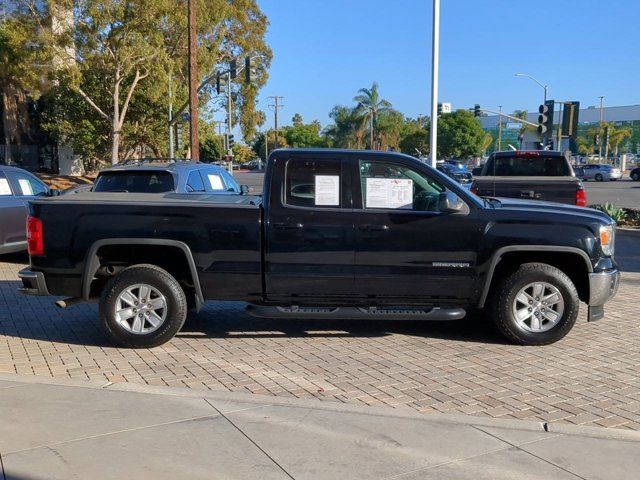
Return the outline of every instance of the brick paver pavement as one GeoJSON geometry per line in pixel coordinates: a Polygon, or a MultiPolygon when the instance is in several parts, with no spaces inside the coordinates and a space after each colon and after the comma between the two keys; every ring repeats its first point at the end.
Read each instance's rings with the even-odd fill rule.
{"type": "Polygon", "coordinates": [[[568,337],[555,345],[544,347],[519,347],[504,343],[501,337],[483,325],[461,324],[257,320],[245,314],[241,303],[212,303],[169,344],[150,350],[117,349],[106,343],[99,331],[95,305],[80,305],[59,311],[50,298],[25,297],[17,294],[17,273],[25,259],[19,256],[0,263],[0,372],[103,380],[249,392],[268,395],[306,397],[409,408],[427,412],[443,412],[571,423],[640,430],[640,334],[637,295],[640,285],[640,273],[625,273],[618,297],[607,306],[607,319],[588,325],[584,314],[568,337]]]}

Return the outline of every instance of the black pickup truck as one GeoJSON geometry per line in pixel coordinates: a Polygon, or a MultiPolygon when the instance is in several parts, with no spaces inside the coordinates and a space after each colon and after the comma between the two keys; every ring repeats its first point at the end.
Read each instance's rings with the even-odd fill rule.
{"type": "Polygon", "coordinates": [[[473,170],[474,180],[470,188],[472,192],[482,197],[505,197],[532,200],[539,200],[581,206],[587,206],[586,194],[581,180],[577,178],[569,162],[563,153],[555,151],[505,151],[492,153],[483,167],[479,167],[473,170]]]}
{"type": "Polygon", "coordinates": [[[564,205],[516,200],[484,200],[467,191],[454,180],[411,157],[393,152],[300,149],[275,151],[270,155],[265,175],[263,196],[161,193],[157,194],[90,193],[31,201],[28,227],[31,267],[20,272],[23,294],[67,296],[58,302],[60,307],[99,298],[100,320],[106,332],[115,342],[132,347],[151,347],[168,341],[180,330],[190,309],[197,310],[207,300],[246,300],[251,315],[282,318],[331,318],[457,320],[474,310],[486,310],[501,332],[514,342],[533,345],[548,344],[564,337],[576,321],[580,301],[588,303],[590,321],[604,316],[604,303],[616,293],[619,276],[614,256],[614,222],[602,212],[564,205]]]}

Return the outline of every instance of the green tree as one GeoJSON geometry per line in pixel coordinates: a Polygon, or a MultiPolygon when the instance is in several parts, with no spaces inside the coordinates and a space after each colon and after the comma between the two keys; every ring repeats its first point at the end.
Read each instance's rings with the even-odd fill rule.
{"type": "Polygon", "coordinates": [[[283,133],[288,145],[295,148],[314,147],[321,147],[325,145],[324,139],[320,136],[321,126],[318,120],[308,124],[304,123],[301,115],[297,114],[293,118],[293,126],[288,126],[283,128],[283,133]]]}
{"type": "Polygon", "coordinates": [[[404,153],[414,156],[425,155],[429,154],[429,132],[430,126],[428,121],[424,127],[420,122],[413,120],[409,120],[405,122],[402,134],[402,137],[399,143],[400,150],[404,153]]]}
{"type": "Polygon", "coordinates": [[[333,108],[328,116],[333,120],[333,123],[325,128],[324,133],[328,146],[340,148],[363,148],[364,142],[364,131],[362,128],[362,117],[352,108],[338,105],[333,108]]]}
{"type": "Polygon", "coordinates": [[[257,156],[251,147],[241,144],[235,144],[233,147],[234,161],[242,164],[247,162],[253,159],[257,156]]]}
{"type": "MultiPolygon", "coordinates": [[[[122,156],[121,147],[133,148],[141,142],[148,143],[153,151],[165,151],[169,72],[173,76],[174,105],[182,104],[187,98],[187,22],[186,8],[177,8],[172,0],[97,0],[53,0],[45,3],[31,0],[14,0],[28,5],[33,18],[43,28],[52,23],[50,12],[66,11],[74,23],[56,23],[70,28],[51,28],[51,34],[38,40],[56,68],[50,70],[55,85],[75,93],[89,106],[98,121],[91,121],[98,131],[107,132],[111,139],[111,162],[116,163],[122,156]]],[[[198,0],[198,69],[201,79],[210,74],[212,65],[219,69],[226,66],[232,58],[260,55],[262,59],[257,68],[252,84],[244,84],[240,76],[232,85],[234,101],[234,123],[240,123],[244,135],[252,135],[257,118],[255,100],[258,90],[266,80],[271,53],[264,39],[267,21],[254,0],[198,0]]],[[[201,105],[205,105],[212,95],[210,86],[201,96],[201,105]]]]}
{"type": "Polygon", "coordinates": [[[459,110],[449,114],[445,115],[439,120],[438,139],[438,158],[443,158],[452,157],[462,159],[477,157],[481,156],[484,152],[488,134],[484,131],[479,121],[474,117],[472,113],[465,110],[459,110]]]}
{"type": "Polygon", "coordinates": [[[579,153],[586,156],[592,155],[594,152],[594,146],[593,137],[585,136],[579,136],[576,141],[578,150],[578,154],[579,153]]]}
{"type": "Polygon", "coordinates": [[[363,88],[360,89],[354,99],[357,104],[355,111],[358,114],[362,116],[363,123],[362,128],[367,122],[369,125],[370,143],[369,148],[374,150],[374,133],[376,122],[376,117],[379,113],[392,107],[391,103],[384,99],[380,98],[378,82],[373,82],[371,89],[363,88]]]}

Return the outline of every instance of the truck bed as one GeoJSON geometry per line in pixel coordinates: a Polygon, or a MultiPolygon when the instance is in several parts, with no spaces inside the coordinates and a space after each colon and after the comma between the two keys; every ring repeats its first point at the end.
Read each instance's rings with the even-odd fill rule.
{"type": "MultiPolygon", "coordinates": [[[[86,265],[90,265],[92,256],[100,256],[100,242],[121,239],[135,242],[143,240],[168,239],[175,242],[177,246],[186,245],[192,254],[203,291],[216,291],[219,299],[236,295],[234,289],[239,285],[259,298],[262,291],[261,260],[261,229],[262,217],[261,198],[252,196],[228,196],[204,194],[185,194],[82,193],[72,195],[33,201],[30,212],[42,220],[45,233],[44,239],[45,255],[31,258],[33,268],[48,271],[48,286],[52,294],[82,295],[82,281],[86,265]],[[70,228],[59,228],[66,224],[70,228]]],[[[139,248],[152,249],[151,241],[139,248]]],[[[177,247],[174,254],[183,255],[177,247]]]]}
{"type": "Polygon", "coordinates": [[[548,201],[575,205],[577,191],[582,185],[579,178],[564,176],[558,177],[522,176],[476,176],[474,180],[474,186],[477,190],[477,195],[485,197],[504,197],[548,201]]]}

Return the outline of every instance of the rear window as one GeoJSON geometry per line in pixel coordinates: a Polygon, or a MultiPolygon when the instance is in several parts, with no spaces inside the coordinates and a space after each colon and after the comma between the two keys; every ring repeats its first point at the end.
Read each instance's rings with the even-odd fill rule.
{"type": "Polygon", "coordinates": [[[492,166],[490,163],[487,175],[504,176],[570,176],[571,172],[566,160],[562,157],[556,157],[540,155],[534,156],[494,157],[492,166]]]}
{"type": "Polygon", "coordinates": [[[115,172],[105,172],[100,174],[97,179],[92,190],[95,192],[116,192],[139,193],[161,193],[174,191],[175,187],[173,177],[169,172],[161,171],[119,171],[115,172]]]}

